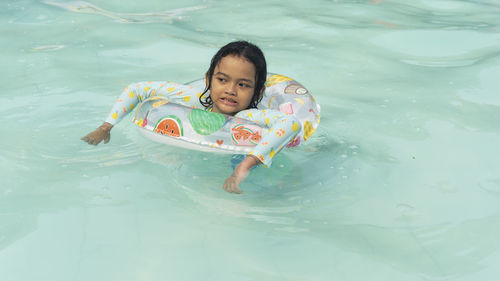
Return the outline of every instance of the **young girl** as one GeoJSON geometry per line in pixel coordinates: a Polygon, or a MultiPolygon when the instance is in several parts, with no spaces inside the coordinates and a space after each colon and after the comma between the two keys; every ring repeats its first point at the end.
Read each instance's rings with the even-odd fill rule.
{"type": "Polygon", "coordinates": [[[194,107],[203,107],[207,110],[248,119],[262,126],[271,127],[269,133],[265,134],[257,145],[234,170],[233,174],[224,182],[223,189],[231,193],[242,193],[238,185],[246,178],[251,168],[258,164],[270,166],[273,157],[300,132],[300,123],[295,117],[285,115],[279,111],[269,110],[258,110],[257,106],[261,99],[265,89],[265,83],[267,72],[265,59],[263,53],[257,46],[245,41],[237,41],[228,44],[221,48],[214,56],[205,77],[206,88],[201,94],[187,86],[168,82],[143,82],[129,85],[125,89],[103,124],[94,131],[81,138],[89,144],[96,145],[102,141],[109,143],[111,128],[117,123],[140,102],[152,95],[160,95],[166,97],[172,102],[194,107]]]}

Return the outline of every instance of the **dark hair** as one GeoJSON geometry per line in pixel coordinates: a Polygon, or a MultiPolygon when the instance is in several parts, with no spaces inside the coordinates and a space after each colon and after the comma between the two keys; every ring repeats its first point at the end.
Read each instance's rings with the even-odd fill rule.
{"type": "Polygon", "coordinates": [[[250,103],[247,109],[252,108],[256,108],[262,97],[260,94],[263,89],[267,74],[267,68],[264,55],[260,48],[253,44],[246,41],[234,41],[222,47],[213,57],[209,68],[206,74],[208,82],[204,91],[199,98],[200,103],[207,108],[213,107],[213,102],[210,96],[204,97],[211,87],[211,82],[214,72],[216,66],[220,63],[221,59],[229,55],[232,55],[244,58],[253,64],[256,72],[254,92],[250,103]]]}

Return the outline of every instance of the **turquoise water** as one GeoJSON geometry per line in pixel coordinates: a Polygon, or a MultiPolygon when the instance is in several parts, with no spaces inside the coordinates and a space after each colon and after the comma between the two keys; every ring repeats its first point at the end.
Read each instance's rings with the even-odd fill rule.
{"type": "Polygon", "coordinates": [[[22,281],[35,280],[343,280],[495,280],[500,273],[500,127],[500,4],[497,0],[463,1],[408,0],[404,1],[177,1],[68,1],[4,0],[0,5],[0,82],[4,89],[0,94],[0,119],[2,126],[0,153],[0,279],[22,281]],[[131,82],[150,80],[190,81],[202,77],[212,55],[224,44],[235,39],[247,39],[261,46],[267,57],[269,71],[293,77],[306,86],[322,106],[321,126],[308,145],[280,153],[270,169],[256,168],[242,186],[245,193],[239,197],[221,190],[224,179],[231,173],[230,156],[180,150],[154,143],[142,137],[128,118],[113,129],[111,143],[92,147],[78,139],[99,125],[123,88],[131,82]]]}

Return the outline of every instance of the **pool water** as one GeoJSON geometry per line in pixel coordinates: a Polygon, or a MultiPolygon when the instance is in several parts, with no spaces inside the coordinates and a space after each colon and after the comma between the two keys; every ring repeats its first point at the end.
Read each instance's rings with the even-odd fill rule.
{"type": "Polygon", "coordinates": [[[111,280],[439,280],[496,280],[500,272],[500,91],[500,3],[495,0],[418,0],[204,1],[32,0],[4,0],[0,5],[0,82],[3,87],[0,97],[0,275],[2,280],[26,281],[111,280]],[[113,129],[111,143],[94,147],[79,140],[99,125],[123,88],[131,82],[150,80],[192,81],[203,76],[214,53],[221,46],[235,39],[249,40],[260,46],[266,54],[269,71],[290,76],[304,84],[322,107],[321,125],[308,144],[280,153],[269,170],[258,166],[242,185],[243,195],[228,194],[221,189],[224,179],[231,174],[231,156],[189,151],[150,142],[140,135],[128,117],[113,129]]]}

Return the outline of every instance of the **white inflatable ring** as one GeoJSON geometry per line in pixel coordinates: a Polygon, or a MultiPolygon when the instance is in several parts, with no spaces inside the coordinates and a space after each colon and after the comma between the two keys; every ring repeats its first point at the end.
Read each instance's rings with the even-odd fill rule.
{"type": "MultiPolygon", "coordinates": [[[[248,154],[264,134],[268,131],[268,127],[262,127],[249,120],[185,106],[170,102],[163,96],[154,96],[144,101],[137,110],[134,120],[142,134],[154,141],[195,150],[239,154],[248,154]]],[[[259,104],[258,109],[269,109],[278,110],[286,114],[295,116],[300,122],[302,126],[301,132],[286,147],[296,146],[308,140],[316,129],[320,121],[320,108],[306,88],[291,78],[275,74],[267,74],[266,87],[262,100],[259,104]]],[[[205,87],[204,78],[188,84],[201,93],[205,87]]]]}

